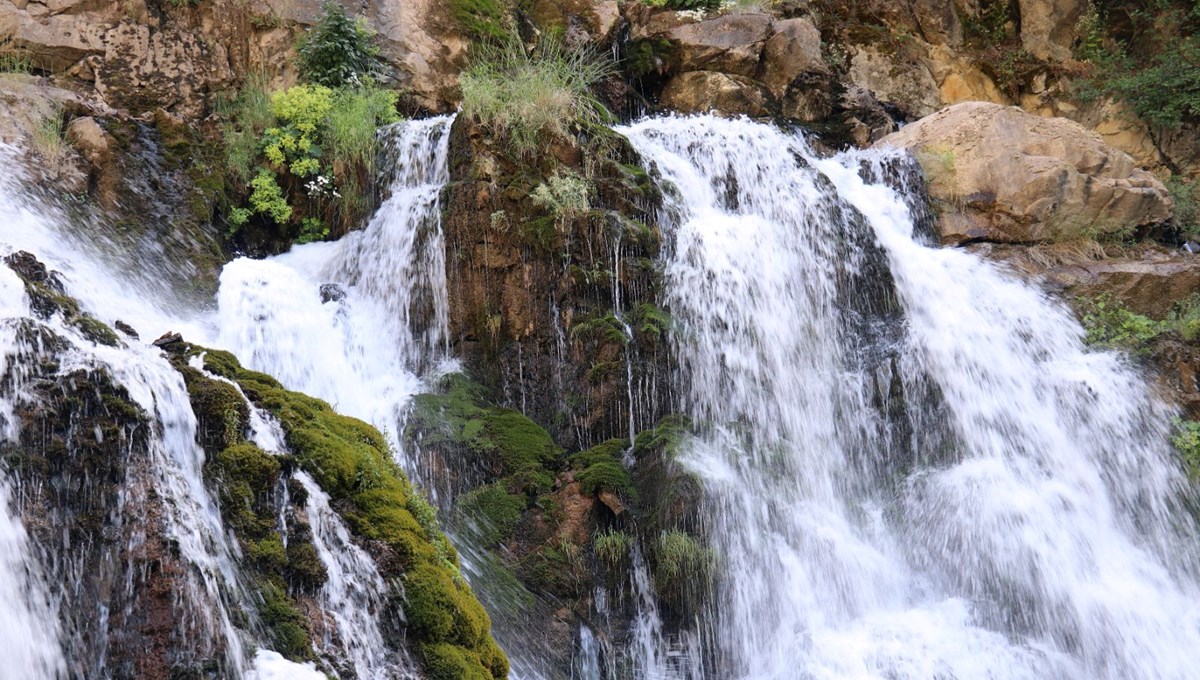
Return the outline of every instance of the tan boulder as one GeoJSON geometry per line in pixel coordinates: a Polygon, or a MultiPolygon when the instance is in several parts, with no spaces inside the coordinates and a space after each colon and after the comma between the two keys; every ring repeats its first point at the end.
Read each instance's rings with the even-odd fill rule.
{"type": "Polygon", "coordinates": [[[714,113],[726,115],[744,114],[750,116],[763,116],[769,114],[769,102],[768,95],[760,84],[745,77],[710,71],[692,71],[677,75],[666,84],[660,96],[660,102],[664,107],[684,113],[714,113]]]}
{"type": "Polygon", "coordinates": [[[888,55],[871,46],[858,46],[850,60],[849,76],[852,82],[869,90],[881,102],[895,106],[913,118],[924,117],[936,111],[941,105],[939,87],[927,67],[919,62],[900,62],[895,55],[888,55]]]}
{"type": "Polygon", "coordinates": [[[767,14],[743,13],[719,16],[715,18],[677,26],[666,32],[665,36],[676,44],[681,71],[717,71],[727,74],[754,77],[758,71],[763,48],[771,33],[772,20],[767,14]]]}
{"type": "Polygon", "coordinates": [[[1130,232],[1137,227],[1169,220],[1174,205],[1163,183],[1136,165],[1128,155],[1105,144],[1098,135],[1067,119],[1036,117],[1018,108],[980,102],[963,102],[922,119],[879,141],[876,145],[910,149],[921,162],[927,176],[930,193],[946,207],[939,222],[944,242],[960,242],[979,239],[1012,242],[1031,242],[1112,235],[1130,232]]]}
{"type": "Polygon", "coordinates": [[[761,80],[777,98],[783,97],[790,85],[803,74],[829,74],[829,69],[822,55],[820,33],[812,21],[805,17],[774,22],[771,26],[773,34],[765,43],[762,58],[761,80]]]}

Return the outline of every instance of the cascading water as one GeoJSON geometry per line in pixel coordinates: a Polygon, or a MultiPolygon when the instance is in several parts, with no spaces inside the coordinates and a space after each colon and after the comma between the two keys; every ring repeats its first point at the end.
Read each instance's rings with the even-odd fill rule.
{"type": "Polygon", "coordinates": [[[1187,483],[1168,445],[1170,413],[1116,355],[1086,351],[1081,330],[1062,306],[969,253],[926,246],[915,234],[909,199],[880,179],[903,164],[896,154],[866,151],[819,160],[800,137],[749,121],[703,117],[645,120],[622,130],[661,174],[668,199],[663,226],[672,245],[666,264],[666,298],[675,319],[680,405],[698,424],[683,460],[704,484],[703,520],[717,553],[718,575],[700,633],[710,678],[1194,678],[1200,647],[1200,593],[1195,525],[1180,504],[1187,483]],[[908,427],[893,427],[893,410],[902,409],[908,427]]]}

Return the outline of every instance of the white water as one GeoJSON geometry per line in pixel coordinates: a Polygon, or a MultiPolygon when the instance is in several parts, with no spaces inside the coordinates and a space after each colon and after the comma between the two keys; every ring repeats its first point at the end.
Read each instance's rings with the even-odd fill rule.
{"type": "MultiPolygon", "coordinates": [[[[269,260],[238,259],[226,266],[221,276],[217,345],[231,349],[247,367],[269,373],[289,387],[327,400],[341,412],[364,419],[382,429],[398,452],[404,407],[422,385],[417,372],[444,359],[448,316],[438,198],[447,177],[446,157],[451,116],[399,124],[388,139],[397,169],[389,197],[366,228],[336,242],[308,244],[269,260]],[[321,285],[336,284],[344,298],[322,302],[321,285]],[[421,324],[413,321],[413,314],[421,315],[421,324]]],[[[409,475],[418,472],[402,458],[409,475]]]]}
{"type": "MultiPolygon", "coordinates": [[[[65,672],[66,664],[61,651],[57,609],[51,600],[40,566],[33,560],[28,535],[13,511],[7,480],[0,478],[0,658],[4,659],[6,677],[16,680],[37,680],[65,672]]],[[[15,326],[10,319],[22,317],[29,312],[23,284],[8,267],[0,267],[0,375],[6,375],[12,367],[8,362],[19,358],[15,326]]],[[[19,424],[14,417],[15,395],[0,394],[0,442],[17,442],[20,433],[19,424]]]]}
{"type": "Polygon", "coordinates": [[[685,459],[705,485],[704,516],[721,565],[702,640],[716,678],[992,678],[1190,678],[1200,669],[1200,613],[1195,526],[1178,502],[1187,485],[1167,443],[1171,413],[1116,355],[1086,351],[1080,328],[1060,305],[969,253],[921,245],[903,197],[884,185],[863,182],[859,166],[880,168],[888,154],[874,152],[817,160],[800,138],[757,123],[700,117],[647,120],[623,130],[672,185],[664,228],[674,244],[667,262],[667,301],[676,320],[681,406],[705,426],[685,459]],[[872,280],[872,257],[885,257],[903,315],[881,319],[902,326],[880,350],[897,354],[913,435],[897,438],[871,401],[877,373],[850,349],[860,342],[845,331],[893,287],[885,280],[872,280]],[[933,450],[939,427],[951,446],[933,450]],[[854,235],[869,247],[846,247],[854,235]]]}
{"type": "Polygon", "coordinates": [[[328,495],[303,471],[294,475],[308,494],[306,512],[313,539],[313,544],[327,572],[327,579],[320,592],[321,607],[333,621],[334,630],[326,633],[322,645],[330,655],[346,654],[359,680],[381,680],[413,677],[409,660],[403,655],[389,651],[379,627],[378,617],[386,587],[371,557],[353,542],[340,517],[330,508],[328,495]]]}

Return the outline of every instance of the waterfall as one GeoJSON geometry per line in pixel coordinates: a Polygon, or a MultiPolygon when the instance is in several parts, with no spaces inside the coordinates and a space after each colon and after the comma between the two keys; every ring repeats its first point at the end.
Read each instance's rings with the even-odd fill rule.
{"type": "Polygon", "coordinates": [[[857,152],[819,159],[800,136],[746,120],[699,117],[643,120],[622,130],[659,173],[665,190],[666,302],[679,327],[675,341],[680,408],[695,418],[697,432],[682,460],[703,483],[706,532],[717,553],[717,580],[698,633],[714,678],[1193,678],[1200,646],[1200,597],[1196,527],[1182,504],[1187,482],[1168,444],[1171,413],[1117,354],[1088,351],[1068,310],[1036,289],[967,252],[929,245],[916,232],[912,198],[886,178],[905,173],[906,160],[892,151],[857,152]]]}

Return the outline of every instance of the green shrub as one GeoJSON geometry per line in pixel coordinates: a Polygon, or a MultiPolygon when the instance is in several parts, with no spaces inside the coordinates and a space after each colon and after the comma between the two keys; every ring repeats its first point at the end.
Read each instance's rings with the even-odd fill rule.
{"type": "Polygon", "coordinates": [[[600,61],[590,51],[569,51],[557,39],[548,39],[532,52],[528,52],[519,39],[512,37],[498,44],[481,48],[475,61],[460,77],[463,114],[474,118],[507,141],[518,155],[529,155],[544,148],[545,136],[567,136],[574,123],[592,123],[608,120],[611,116],[590,89],[610,73],[610,66],[600,61]]]}
{"type": "Polygon", "coordinates": [[[1010,0],[981,0],[977,11],[972,15],[965,17],[963,24],[968,43],[978,47],[991,47],[1004,42],[1007,37],[1007,24],[1010,19],[1010,0]]]}
{"type": "Polygon", "coordinates": [[[1197,182],[1173,174],[1167,181],[1166,185],[1175,203],[1174,221],[1181,234],[1184,238],[1193,239],[1200,238],[1200,202],[1197,197],[1197,182]]]}
{"type": "Polygon", "coordinates": [[[1140,353],[1146,351],[1151,342],[1167,329],[1163,323],[1132,312],[1113,300],[1110,294],[1103,294],[1085,303],[1083,316],[1081,320],[1086,331],[1085,342],[1090,345],[1108,349],[1123,349],[1140,353]]]}
{"type": "Polygon", "coordinates": [[[1192,421],[1178,421],[1176,425],[1176,432],[1172,438],[1172,442],[1193,478],[1200,477],[1200,422],[1192,421]]]}
{"type": "Polygon", "coordinates": [[[322,5],[321,15],[316,25],[307,32],[298,46],[300,77],[306,81],[330,88],[336,88],[348,85],[361,85],[374,80],[379,70],[379,49],[375,42],[375,35],[362,17],[352,19],[340,3],[327,0],[322,5]]]}
{"type": "Polygon", "coordinates": [[[557,170],[548,180],[538,185],[531,194],[531,198],[534,203],[554,215],[561,230],[569,222],[587,213],[591,208],[590,198],[592,187],[589,181],[571,170],[557,170]]]}
{"type": "Polygon", "coordinates": [[[277,182],[274,174],[266,170],[261,170],[251,182],[252,192],[249,199],[253,213],[263,214],[269,217],[277,224],[282,224],[288,221],[292,214],[292,207],[288,204],[281,188],[277,182]]]}

